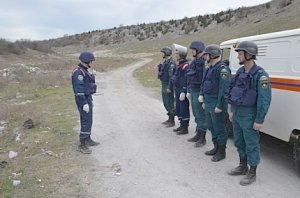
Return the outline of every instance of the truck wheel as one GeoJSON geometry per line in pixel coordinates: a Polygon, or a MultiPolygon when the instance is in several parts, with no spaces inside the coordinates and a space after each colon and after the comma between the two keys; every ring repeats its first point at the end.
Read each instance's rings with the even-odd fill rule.
{"type": "Polygon", "coordinates": [[[294,157],[296,168],[299,176],[300,178],[300,136],[298,136],[297,140],[294,145],[294,157]]]}
{"type": "Polygon", "coordinates": [[[226,120],[226,128],[228,137],[233,137],[233,130],[232,123],[229,119],[229,115],[227,113],[226,120]]]}

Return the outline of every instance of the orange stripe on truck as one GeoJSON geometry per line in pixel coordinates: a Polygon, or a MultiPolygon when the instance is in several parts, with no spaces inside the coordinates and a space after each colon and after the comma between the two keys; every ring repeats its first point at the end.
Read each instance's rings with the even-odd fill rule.
{"type": "Polygon", "coordinates": [[[284,90],[300,92],[300,80],[294,79],[290,79],[274,77],[270,77],[271,81],[272,88],[284,90]]]}

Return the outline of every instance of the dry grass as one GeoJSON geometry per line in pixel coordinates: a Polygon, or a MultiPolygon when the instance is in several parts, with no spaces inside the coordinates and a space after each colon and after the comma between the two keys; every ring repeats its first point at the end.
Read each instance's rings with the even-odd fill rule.
{"type": "Polygon", "coordinates": [[[0,143],[1,147],[2,159],[8,161],[8,166],[0,171],[0,186],[1,196],[6,197],[65,197],[64,191],[75,194],[80,190],[80,186],[74,175],[79,171],[80,157],[75,150],[75,142],[77,138],[76,134],[73,130],[77,119],[74,106],[72,92],[68,85],[63,87],[40,88],[35,90],[27,97],[25,95],[23,99],[29,99],[34,102],[23,105],[16,105],[6,104],[3,113],[1,113],[1,117],[5,115],[5,119],[8,123],[4,132],[1,136],[0,143]],[[13,173],[23,173],[18,179],[21,181],[21,185],[17,187],[13,188],[11,174],[13,173]],[[23,129],[22,124],[27,118],[31,118],[34,122],[35,128],[28,130],[23,129]],[[10,150],[18,152],[18,156],[13,159],[8,159],[7,154],[10,150]],[[19,142],[15,141],[17,133],[22,135],[19,142]],[[51,151],[54,155],[49,155],[44,152],[51,151]]]}
{"type": "Polygon", "coordinates": [[[114,57],[100,57],[102,58],[98,58],[95,63],[95,69],[100,72],[103,72],[108,71],[122,67],[123,67],[136,61],[136,59],[132,58],[128,58],[114,57]]]}
{"type": "MultiPolygon", "coordinates": [[[[0,133],[0,160],[4,160],[8,162],[7,166],[0,170],[0,197],[23,197],[83,197],[85,192],[83,186],[81,166],[86,159],[77,150],[78,135],[73,128],[77,126],[78,114],[74,99],[70,79],[72,70],[78,63],[77,57],[71,56],[62,56],[51,54],[50,55],[33,52],[19,56],[8,55],[0,56],[0,70],[7,68],[10,70],[9,77],[0,77],[0,103],[1,107],[0,116],[0,121],[6,121],[5,130],[0,133]],[[22,127],[23,122],[30,117],[34,122],[35,128],[25,131],[22,127]],[[22,175],[16,178],[22,182],[19,186],[13,188],[12,181],[13,183],[12,173],[22,173],[22,175]],[[18,156],[13,159],[8,159],[8,152],[12,151],[18,152],[18,156]],[[16,141],[17,134],[21,134],[20,141],[16,141]],[[29,70],[36,67],[40,69],[34,72],[29,70]],[[50,155],[45,152],[51,151],[50,155]],[[6,65],[8,61],[11,65],[6,65]]],[[[135,59],[113,58],[99,58],[96,62],[96,67],[97,71],[106,71],[126,65],[135,61],[135,59]]]]}
{"type": "Polygon", "coordinates": [[[134,73],[134,77],[138,79],[141,84],[146,87],[155,89],[157,91],[159,90],[160,82],[160,81],[157,77],[157,66],[161,60],[160,61],[158,57],[152,57],[153,60],[141,68],[137,69],[134,73]]]}
{"type": "MultiPolygon", "coordinates": [[[[0,197],[75,197],[80,194],[82,186],[76,175],[80,170],[80,166],[82,158],[76,150],[77,134],[73,129],[77,124],[78,117],[70,84],[71,67],[66,68],[70,70],[60,70],[44,71],[50,65],[42,64],[44,68],[37,72],[29,73],[25,69],[14,70],[14,74],[6,78],[0,77],[0,91],[1,95],[0,100],[1,109],[0,114],[0,121],[6,121],[5,129],[0,135],[0,160],[4,160],[9,163],[6,167],[0,169],[0,197]],[[22,123],[30,117],[34,122],[34,128],[29,130],[22,129],[22,123]],[[12,181],[13,183],[12,173],[23,173],[17,178],[22,183],[18,186],[13,188],[12,181]],[[18,157],[11,159],[8,158],[8,151],[13,151],[18,152],[18,157]],[[20,133],[20,141],[15,140],[20,133]],[[52,153],[47,154],[46,151],[51,151],[52,153]]],[[[39,64],[40,59],[32,60],[30,61],[39,64]]],[[[29,63],[24,60],[25,65],[29,63]]]]}

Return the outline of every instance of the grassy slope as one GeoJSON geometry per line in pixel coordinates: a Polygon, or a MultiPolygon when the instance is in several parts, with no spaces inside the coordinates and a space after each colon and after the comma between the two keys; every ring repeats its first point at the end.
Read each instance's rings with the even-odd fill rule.
{"type": "Polygon", "coordinates": [[[153,61],[135,72],[137,79],[139,79],[142,84],[148,87],[151,87],[157,90],[159,86],[159,82],[153,82],[158,81],[156,78],[156,74],[157,70],[156,66],[160,60],[160,56],[159,52],[161,48],[165,46],[169,46],[173,43],[177,43],[182,45],[187,46],[194,40],[202,40],[204,43],[209,44],[213,43],[217,44],[223,41],[231,39],[240,37],[266,33],[285,30],[297,28],[300,28],[300,13],[296,10],[289,11],[288,8],[285,13],[277,14],[273,14],[264,18],[259,22],[254,22],[254,20],[247,19],[241,20],[237,25],[227,26],[222,24],[214,28],[205,30],[200,33],[180,36],[182,37],[164,39],[152,41],[146,41],[134,44],[126,47],[136,51],[150,52],[156,55],[152,57],[153,61]]]}

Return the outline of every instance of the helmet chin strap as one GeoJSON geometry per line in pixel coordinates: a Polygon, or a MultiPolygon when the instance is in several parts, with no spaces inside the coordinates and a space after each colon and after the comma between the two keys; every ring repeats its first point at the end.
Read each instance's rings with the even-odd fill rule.
{"type": "Polygon", "coordinates": [[[249,59],[248,57],[247,59],[246,52],[244,52],[244,60],[241,62],[239,62],[240,65],[244,65],[246,61],[250,61],[252,59],[252,55],[249,59]]]}
{"type": "Polygon", "coordinates": [[[209,60],[217,59],[219,56],[217,56],[213,57],[210,53],[209,56],[209,60]]]}
{"type": "Polygon", "coordinates": [[[92,67],[88,64],[83,62],[80,63],[85,66],[86,68],[90,68],[92,67]]]}

